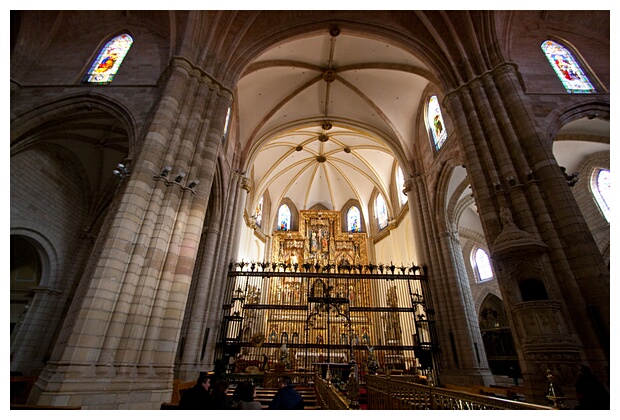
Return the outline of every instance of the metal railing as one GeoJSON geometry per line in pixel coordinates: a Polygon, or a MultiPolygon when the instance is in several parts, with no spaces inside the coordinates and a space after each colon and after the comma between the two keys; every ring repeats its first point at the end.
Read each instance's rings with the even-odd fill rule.
{"type": "Polygon", "coordinates": [[[368,410],[550,410],[554,408],[544,406],[508,400],[499,398],[472,394],[408,382],[406,377],[399,378],[374,375],[366,377],[368,401],[368,410]]]}
{"type": "Polygon", "coordinates": [[[350,401],[337,389],[331,385],[324,379],[323,379],[317,374],[314,381],[315,391],[318,403],[322,409],[331,410],[349,410],[350,401]]]}

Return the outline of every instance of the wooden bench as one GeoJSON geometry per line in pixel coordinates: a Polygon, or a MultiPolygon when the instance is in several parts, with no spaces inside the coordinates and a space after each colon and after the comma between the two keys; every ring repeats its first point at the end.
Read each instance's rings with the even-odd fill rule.
{"type": "MultiPolygon", "coordinates": [[[[314,389],[315,388],[301,387],[296,387],[296,388],[304,400],[304,409],[312,410],[321,408],[318,404],[314,389]]],[[[272,400],[277,392],[277,388],[257,388],[254,400],[260,402],[263,409],[268,409],[269,404],[272,400]]],[[[174,402],[162,403],[160,407],[161,410],[174,410],[179,409],[178,405],[178,401],[174,402]]],[[[227,394],[230,398],[233,396],[235,388],[234,386],[230,386],[227,390],[227,394]]],[[[190,383],[192,387],[194,383],[190,383]]]]}

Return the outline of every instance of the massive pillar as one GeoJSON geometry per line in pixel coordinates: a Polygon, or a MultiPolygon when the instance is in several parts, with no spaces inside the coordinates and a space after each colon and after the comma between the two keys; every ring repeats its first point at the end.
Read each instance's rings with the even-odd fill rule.
{"type": "Polygon", "coordinates": [[[153,409],[170,400],[173,367],[183,316],[221,142],[227,110],[233,95],[208,75],[182,58],[174,58],[163,77],[162,91],[138,153],[129,169],[130,173],[117,197],[118,202],[107,220],[109,228],[104,229],[82,278],[51,359],[36,384],[29,401],[41,405],[76,405],[89,409],[153,409]]]}
{"type": "Polygon", "coordinates": [[[575,368],[580,363],[588,364],[603,378],[610,363],[601,337],[609,336],[609,273],[566,182],[552,154],[550,144],[544,141],[536,125],[531,106],[518,80],[517,70],[514,65],[506,63],[460,87],[448,95],[446,102],[455,119],[468,172],[484,231],[492,252],[492,259],[518,350],[525,384],[531,401],[545,403],[548,369],[569,393],[573,389],[575,368]]]}
{"type": "Polygon", "coordinates": [[[417,254],[423,258],[421,264],[430,266],[429,277],[438,328],[439,342],[441,350],[441,363],[440,382],[467,385],[471,384],[486,385],[493,383],[492,376],[488,366],[471,294],[458,239],[455,233],[439,227],[435,218],[430,210],[427,187],[424,175],[405,181],[405,190],[408,197],[411,216],[414,223],[414,230],[417,254]],[[428,243],[428,249],[422,249],[422,243],[428,243]],[[421,241],[422,236],[427,241],[421,241]],[[460,270],[453,267],[463,267],[460,270]]]}
{"type": "Polygon", "coordinates": [[[228,200],[221,205],[226,206],[207,218],[210,222],[203,233],[203,244],[199,258],[200,264],[195,271],[193,289],[186,313],[183,334],[183,348],[177,368],[180,381],[190,381],[195,380],[199,371],[209,371],[214,369],[215,348],[222,318],[222,305],[227,276],[228,265],[235,257],[239,235],[237,231],[241,220],[246,196],[246,179],[237,173],[232,173],[229,182],[229,186],[226,196],[228,200]]]}

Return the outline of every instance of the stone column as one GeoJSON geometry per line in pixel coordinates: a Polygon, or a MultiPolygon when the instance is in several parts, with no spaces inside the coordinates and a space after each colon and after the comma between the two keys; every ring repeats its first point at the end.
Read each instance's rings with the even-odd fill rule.
{"type": "Polygon", "coordinates": [[[216,356],[216,345],[220,335],[220,330],[223,313],[223,304],[228,303],[224,295],[228,279],[227,273],[230,264],[237,254],[240,237],[240,228],[243,221],[243,211],[248,190],[247,185],[248,179],[233,171],[230,183],[226,210],[222,222],[222,237],[227,239],[218,246],[220,251],[216,258],[217,263],[215,267],[213,284],[210,293],[210,297],[206,311],[206,324],[212,332],[206,344],[206,350],[204,359],[213,364],[217,363],[216,356]]]}
{"type": "Polygon", "coordinates": [[[198,372],[212,370],[214,366],[213,358],[215,345],[219,336],[219,324],[221,320],[223,300],[223,293],[227,280],[226,271],[238,242],[237,228],[239,216],[239,209],[243,210],[245,195],[242,177],[235,173],[231,173],[229,189],[225,197],[216,197],[221,201],[220,205],[226,207],[217,211],[217,215],[208,219],[212,221],[204,232],[205,237],[203,251],[200,257],[200,265],[197,269],[193,281],[197,282],[192,294],[186,317],[185,344],[178,369],[178,378],[183,381],[190,381],[195,379],[198,372]]]}
{"type": "Polygon", "coordinates": [[[603,324],[608,326],[608,303],[600,296],[609,290],[603,261],[589,232],[572,194],[552,154],[549,144],[541,139],[528,99],[519,84],[515,66],[503,64],[455,90],[447,96],[446,102],[455,120],[468,173],[487,240],[518,350],[526,388],[531,401],[544,403],[548,368],[552,371],[556,380],[571,391],[574,383],[573,371],[579,362],[590,364],[599,373],[604,370],[605,358],[588,309],[594,306],[602,312],[603,324]],[[543,291],[534,298],[528,294],[538,287],[543,291]],[[577,255],[580,248],[588,258],[577,255]],[[596,292],[591,284],[597,284],[596,292]]]}
{"type": "Polygon", "coordinates": [[[88,409],[157,409],[161,403],[170,399],[174,360],[192,273],[218,155],[227,110],[233,95],[209,76],[184,59],[174,58],[164,76],[163,88],[145,136],[120,197],[117,211],[109,215],[111,226],[91,258],[92,269],[84,275],[62,332],[65,338],[57,348],[31,394],[30,402],[45,405],[78,405],[88,409]]]}
{"type": "Polygon", "coordinates": [[[429,281],[438,326],[439,344],[442,350],[440,378],[443,383],[461,383],[487,385],[493,381],[488,366],[471,294],[458,239],[455,233],[447,231],[437,233],[440,229],[429,208],[426,187],[423,175],[405,181],[405,188],[409,202],[410,213],[413,221],[417,254],[425,259],[417,264],[430,266],[429,281]],[[428,249],[423,249],[423,243],[428,243],[428,249]],[[428,241],[421,241],[424,236],[428,241]],[[456,270],[452,267],[462,267],[456,270]]]}

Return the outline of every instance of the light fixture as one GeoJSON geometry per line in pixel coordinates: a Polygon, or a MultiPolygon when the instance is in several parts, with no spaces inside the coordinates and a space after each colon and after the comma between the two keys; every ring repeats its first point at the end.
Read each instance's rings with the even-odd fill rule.
{"type": "Polygon", "coordinates": [[[527,180],[532,180],[533,178],[533,171],[530,169],[528,169],[525,173],[527,180]]]}
{"type": "Polygon", "coordinates": [[[116,168],[117,169],[113,170],[113,174],[121,179],[124,179],[128,177],[130,173],[128,169],[124,164],[118,163],[116,168]]]}
{"type": "Polygon", "coordinates": [[[199,180],[194,180],[189,183],[188,188],[192,189],[196,187],[196,186],[199,182],[199,180]]]}
{"type": "Polygon", "coordinates": [[[160,176],[165,177],[167,177],[172,169],[171,166],[165,166],[162,170],[160,174],[160,176]]]}
{"type": "Polygon", "coordinates": [[[184,172],[180,172],[175,179],[175,182],[180,183],[182,181],[186,174],[184,172]]]}

